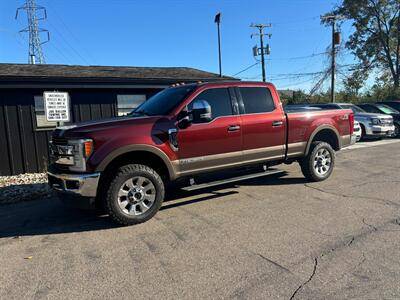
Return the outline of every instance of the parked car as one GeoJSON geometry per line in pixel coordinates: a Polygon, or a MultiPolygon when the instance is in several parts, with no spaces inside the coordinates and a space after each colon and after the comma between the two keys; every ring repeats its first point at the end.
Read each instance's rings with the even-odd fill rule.
{"type": "Polygon", "coordinates": [[[384,104],[391,107],[392,108],[400,112],[400,100],[393,100],[391,101],[387,101],[377,102],[377,104],[384,104]]]}
{"type": "Polygon", "coordinates": [[[168,88],[147,100],[126,117],[77,125],[73,127],[59,128],[53,131],[51,149],[52,162],[48,170],[49,183],[64,200],[88,201],[90,205],[104,203],[106,211],[115,222],[126,225],[144,222],[154,216],[159,209],[164,198],[165,188],[170,182],[188,182],[189,187],[196,188],[196,175],[262,163],[266,167],[283,163],[299,162],[304,176],[311,181],[322,181],[331,176],[335,163],[335,152],[355,142],[354,129],[354,114],[350,109],[284,113],[276,88],[270,83],[236,82],[198,83],[168,88]]]}
{"type": "Polygon", "coordinates": [[[359,107],[353,104],[347,103],[326,103],[322,104],[304,104],[304,106],[315,107],[326,109],[351,109],[354,113],[355,120],[359,122],[361,127],[362,133],[361,139],[374,138],[378,138],[390,136],[394,134],[395,129],[393,119],[393,117],[384,114],[368,113],[359,107]]]}
{"type": "Polygon", "coordinates": [[[400,112],[397,110],[385,104],[379,103],[373,104],[375,103],[367,103],[363,104],[357,104],[358,107],[360,107],[364,110],[371,113],[377,113],[390,115],[393,117],[394,125],[395,127],[393,136],[398,137],[400,137],[400,112]]]}
{"type": "Polygon", "coordinates": [[[354,121],[354,133],[356,136],[356,140],[357,142],[361,140],[362,134],[362,132],[360,124],[358,121],[354,121]]]}

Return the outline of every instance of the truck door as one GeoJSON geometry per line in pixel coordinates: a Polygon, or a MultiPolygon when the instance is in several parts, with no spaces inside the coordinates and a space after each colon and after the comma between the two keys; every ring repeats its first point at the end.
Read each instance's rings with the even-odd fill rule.
{"type": "Polygon", "coordinates": [[[242,160],[242,136],[241,121],[238,112],[237,106],[232,106],[231,95],[233,95],[228,88],[211,88],[203,91],[193,99],[188,106],[188,110],[191,111],[196,102],[208,103],[211,108],[211,118],[207,121],[200,121],[193,118],[191,125],[184,129],[179,129],[178,134],[179,148],[177,153],[179,158],[179,169],[182,174],[195,172],[202,170],[211,170],[220,167],[233,164],[238,163],[242,160]]]}
{"type": "Polygon", "coordinates": [[[241,113],[243,144],[243,159],[246,161],[253,161],[276,160],[284,157],[285,153],[286,125],[286,119],[281,107],[276,107],[270,90],[266,87],[239,87],[235,90],[239,93],[239,101],[241,113]]]}

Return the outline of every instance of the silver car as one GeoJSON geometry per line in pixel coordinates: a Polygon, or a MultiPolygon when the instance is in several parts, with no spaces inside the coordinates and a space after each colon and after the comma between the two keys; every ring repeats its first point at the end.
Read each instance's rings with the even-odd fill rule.
{"type": "Polygon", "coordinates": [[[375,138],[391,136],[394,134],[395,127],[394,124],[393,117],[389,115],[373,113],[367,113],[362,109],[355,105],[346,103],[340,103],[337,105],[344,109],[352,109],[354,113],[355,120],[359,122],[362,130],[362,134],[361,139],[368,138],[375,138]]]}
{"type": "Polygon", "coordinates": [[[394,134],[395,128],[394,124],[393,117],[389,115],[373,113],[367,113],[362,109],[357,106],[350,103],[331,103],[313,104],[306,103],[308,104],[304,104],[286,105],[285,110],[289,111],[293,111],[307,109],[350,109],[354,112],[355,121],[359,122],[361,129],[361,135],[360,139],[373,138],[377,138],[391,136],[394,134]]]}

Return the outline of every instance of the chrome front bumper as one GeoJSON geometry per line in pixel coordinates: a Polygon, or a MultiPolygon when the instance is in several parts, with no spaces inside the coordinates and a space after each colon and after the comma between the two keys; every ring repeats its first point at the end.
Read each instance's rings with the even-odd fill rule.
{"type": "Polygon", "coordinates": [[[374,126],[370,126],[366,127],[366,135],[371,136],[380,136],[382,137],[390,135],[394,133],[395,127],[394,125],[372,125],[374,126]]]}
{"type": "Polygon", "coordinates": [[[77,195],[84,197],[96,197],[97,189],[100,177],[100,173],[84,174],[56,174],[51,172],[47,172],[49,185],[56,191],[77,195]]]}

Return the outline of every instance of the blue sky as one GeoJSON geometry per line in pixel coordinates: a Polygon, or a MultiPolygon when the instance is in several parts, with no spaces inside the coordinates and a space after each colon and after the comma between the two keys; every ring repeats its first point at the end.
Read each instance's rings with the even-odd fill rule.
{"type": "MultiPolygon", "coordinates": [[[[141,1],[126,0],[37,0],[37,3],[47,8],[48,20],[41,22],[41,27],[48,29],[51,35],[51,41],[43,46],[47,63],[89,65],[168,66],[187,66],[218,73],[217,38],[214,16],[219,10],[222,14],[221,32],[222,38],[223,74],[232,75],[255,63],[252,53],[252,48],[259,40],[249,37],[254,30],[248,26],[252,23],[272,23],[271,34],[271,54],[266,66],[267,80],[273,82],[280,88],[302,89],[309,90],[318,79],[311,76],[294,76],[285,74],[310,73],[324,71],[329,63],[329,58],[325,55],[308,56],[326,51],[331,41],[331,29],[320,25],[319,16],[330,10],[339,1],[331,0],[283,0],[255,1],[233,0],[229,1],[189,0],[141,1]]],[[[23,12],[18,19],[14,20],[16,8],[23,4],[24,0],[2,0],[0,4],[0,62],[27,63],[28,36],[17,32],[27,25],[26,16],[23,12]]],[[[261,80],[261,66],[256,66],[239,75],[242,79],[261,80]]],[[[339,64],[352,63],[352,57],[343,51],[339,56],[339,64]]],[[[345,41],[352,29],[350,24],[344,24],[341,29],[345,41]]]]}

